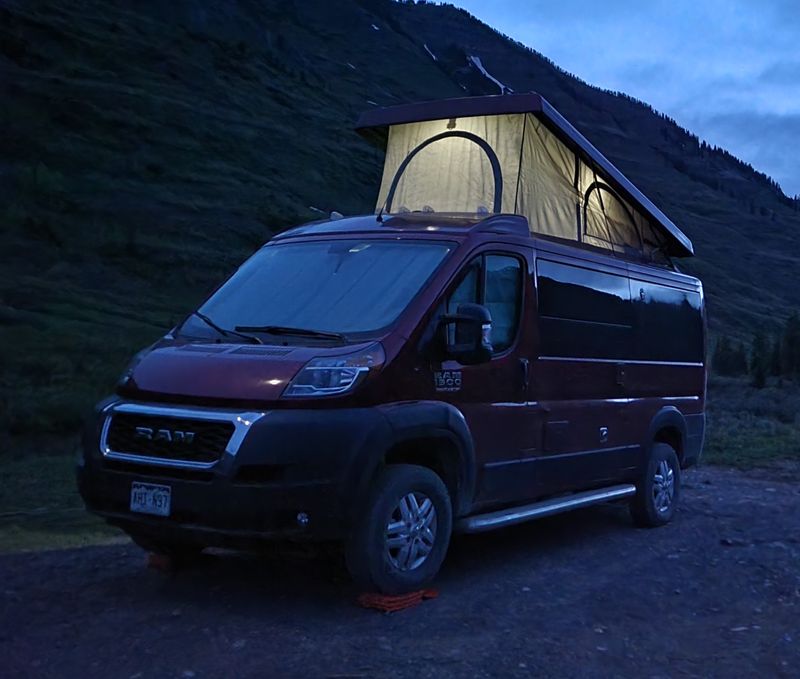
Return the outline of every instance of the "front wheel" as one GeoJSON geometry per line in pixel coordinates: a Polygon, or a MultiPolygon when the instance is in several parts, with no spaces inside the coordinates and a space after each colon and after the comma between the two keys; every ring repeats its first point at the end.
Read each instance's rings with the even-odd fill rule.
{"type": "Polygon", "coordinates": [[[652,448],[649,460],[637,485],[637,492],[630,504],[631,515],[636,524],[643,527],[656,527],[668,523],[673,517],[680,497],[681,471],[677,455],[672,447],[664,443],[655,443],[652,448]]]}
{"type": "Polygon", "coordinates": [[[452,507],[447,489],[440,477],[428,468],[414,465],[399,464],[389,466],[381,472],[366,503],[357,516],[346,549],[347,566],[355,583],[368,590],[392,594],[399,594],[419,589],[436,576],[443,561],[449,544],[452,528],[452,507]]]}

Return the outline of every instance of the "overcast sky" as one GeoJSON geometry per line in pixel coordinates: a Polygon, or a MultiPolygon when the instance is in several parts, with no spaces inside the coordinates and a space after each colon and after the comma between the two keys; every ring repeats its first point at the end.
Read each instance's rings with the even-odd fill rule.
{"type": "Polygon", "coordinates": [[[788,195],[800,194],[800,0],[605,0],[601,2],[574,0],[450,0],[492,26],[549,57],[561,67],[593,85],[624,92],[649,103],[710,143],[721,146],[777,180],[788,195]]]}

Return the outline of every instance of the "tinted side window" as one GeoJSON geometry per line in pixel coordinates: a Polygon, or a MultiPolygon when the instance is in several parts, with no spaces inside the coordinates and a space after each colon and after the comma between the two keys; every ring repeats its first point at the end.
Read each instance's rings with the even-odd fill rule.
{"type": "MultiPolygon", "coordinates": [[[[522,296],[522,267],[519,259],[513,256],[491,254],[476,258],[466,268],[459,283],[447,299],[447,313],[456,313],[460,303],[480,303],[487,307],[492,317],[492,341],[495,354],[503,353],[513,344],[518,331],[522,296]]],[[[453,332],[452,325],[449,332],[453,332]]]]}
{"type": "Polygon", "coordinates": [[[513,343],[516,336],[519,321],[521,301],[521,288],[522,274],[519,260],[515,257],[496,255],[486,255],[485,260],[485,280],[484,305],[489,309],[492,319],[492,341],[495,353],[507,350],[513,343]]]}
{"type": "Polygon", "coordinates": [[[628,277],[540,259],[537,264],[540,342],[540,354],[547,356],[586,358],[632,359],[633,341],[632,313],[628,277]]]}
{"type": "Polygon", "coordinates": [[[465,303],[480,303],[481,262],[480,258],[470,263],[467,267],[459,284],[449,297],[447,301],[447,314],[456,314],[459,305],[465,303]]]}
{"type": "Polygon", "coordinates": [[[636,358],[640,360],[689,362],[701,362],[703,358],[703,331],[700,292],[688,291],[632,279],[631,285],[637,324],[635,343],[636,358]]]}

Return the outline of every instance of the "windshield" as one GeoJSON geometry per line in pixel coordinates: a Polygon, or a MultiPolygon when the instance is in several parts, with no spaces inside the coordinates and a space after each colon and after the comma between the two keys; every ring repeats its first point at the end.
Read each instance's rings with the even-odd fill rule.
{"type": "MultiPolygon", "coordinates": [[[[309,330],[346,335],[376,331],[389,325],[397,318],[453,248],[452,244],[437,242],[371,240],[348,240],[280,244],[264,247],[253,256],[198,310],[218,327],[228,330],[247,328],[249,332],[261,328],[309,330]]],[[[182,329],[184,333],[203,336],[213,335],[214,330],[195,315],[188,318],[182,329]]]]}

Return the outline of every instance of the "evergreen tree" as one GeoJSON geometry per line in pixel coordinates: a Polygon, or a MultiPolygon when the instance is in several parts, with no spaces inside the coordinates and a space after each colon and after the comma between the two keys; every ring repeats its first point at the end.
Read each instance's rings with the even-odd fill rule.
{"type": "Polygon", "coordinates": [[[734,345],[727,336],[721,336],[717,343],[712,358],[712,369],[718,374],[724,376],[739,376],[748,374],[748,357],[744,345],[740,342],[734,345]]]}
{"type": "Polygon", "coordinates": [[[782,339],[781,351],[782,365],[782,374],[792,377],[796,377],[800,376],[800,318],[795,311],[789,318],[786,323],[782,339]]]}
{"type": "Polygon", "coordinates": [[[770,354],[769,367],[769,374],[774,377],[780,376],[781,374],[782,363],[781,356],[781,342],[780,337],[774,337],[770,354]]]}
{"type": "Polygon", "coordinates": [[[738,376],[746,375],[748,372],[748,358],[743,342],[738,342],[732,356],[731,375],[738,376]]]}
{"type": "Polygon", "coordinates": [[[764,334],[759,331],[754,336],[751,348],[750,359],[750,372],[753,386],[757,388],[763,388],[766,384],[766,379],[769,368],[770,355],[767,340],[764,334]]]}
{"type": "Polygon", "coordinates": [[[716,344],[712,359],[712,368],[717,374],[726,376],[731,374],[732,356],[733,350],[730,341],[727,336],[723,336],[718,339],[716,344]]]}

